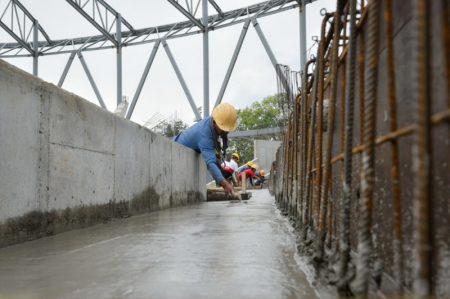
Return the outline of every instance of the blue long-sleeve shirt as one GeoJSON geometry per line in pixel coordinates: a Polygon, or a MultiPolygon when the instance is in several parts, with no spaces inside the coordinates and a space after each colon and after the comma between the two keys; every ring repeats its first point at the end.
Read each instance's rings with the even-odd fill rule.
{"type": "Polygon", "coordinates": [[[216,145],[218,142],[218,136],[215,131],[213,125],[213,120],[211,117],[207,117],[197,123],[188,129],[184,131],[175,137],[174,141],[192,149],[201,154],[207,166],[207,168],[217,183],[221,183],[225,179],[222,174],[217,162],[216,153],[216,145]]]}

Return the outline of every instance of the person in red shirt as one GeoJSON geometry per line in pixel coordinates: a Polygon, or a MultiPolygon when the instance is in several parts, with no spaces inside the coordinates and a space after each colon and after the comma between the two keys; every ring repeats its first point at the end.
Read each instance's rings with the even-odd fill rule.
{"type": "Polygon", "coordinates": [[[246,163],[249,167],[243,171],[238,174],[238,181],[241,182],[243,173],[245,173],[246,177],[246,179],[249,179],[251,185],[253,186],[253,179],[257,178],[256,177],[255,170],[256,172],[256,166],[254,163],[250,162],[246,163]]]}

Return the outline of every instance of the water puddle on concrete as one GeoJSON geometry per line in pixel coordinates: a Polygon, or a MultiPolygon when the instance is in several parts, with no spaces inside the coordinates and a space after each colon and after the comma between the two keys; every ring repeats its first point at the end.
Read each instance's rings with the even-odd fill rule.
{"type": "Polygon", "coordinates": [[[0,298],[207,298],[318,298],[296,260],[295,238],[286,219],[281,216],[267,190],[252,191],[254,196],[247,202],[234,203],[226,202],[210,202],[155,212],[89,228],[69,232],[5,248],[0,249],[0,298]]]}

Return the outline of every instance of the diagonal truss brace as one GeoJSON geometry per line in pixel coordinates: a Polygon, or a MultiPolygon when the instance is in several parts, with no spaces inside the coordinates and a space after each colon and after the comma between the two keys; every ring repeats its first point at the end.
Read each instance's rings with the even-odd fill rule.
{"type": "Polygon", "coordinates": [[[161,40],[157,40],[154,45],[153,49],[148,60],[142,76],[139,83],[136,91],[129,108],[126,115],[126,119],[130,119],[133,113],[134,109],[139,97],[143,87],[146,80],[151,67],[161,42],[161,40]]]}
{"type": "Polygon", "coordinates": [[[208,0],[209,2],[214,8],[221,17],[224,17],[224,13],[223,12],[217,3],[213,0],[208,0]]]}
{"type": "Polygon", "coordinates": [[[127,27],[131,32],[135,32],[134,28],[115,10],[107,3],[103,0],[88,0],[83,6],[80,0],[66,0],[66,2],[72,6],[76,10],[98,30],[110,41],[112,42],[115,47],[119,47],[120,43],[114,35],[110,33],[112,25],[108,27],[107,20],[107,12],[111,13],[115,18],[115,22],[119,22],[127,27]],[[85,10],[86,4],[91,1],[93,6],[92,16],[85,10]],[[100,6],[105,9],[105,20],[104,20],[100,11],[100,6]],[[95,13],[97,11],[100,19],[99,23],[95,18],[95,13]]]}
{"type": "Polygon", "coordinates": [[[88,13],[84,11],[82,6],[75,1],[77,0],[66,0],[67,4],[68,3],[74,8],[87,20],[98,30],[108,39],[117,47],[118,43],[114,36],[109,33],[107,29],[104,28],[95,21],[88,13]]]}
{"type": "Polygon", "coordinates": [[[99,91],[94,79],[93,78],[86,62],[83,56],[81,51],[78,51],[77,54],[84,70],[92,87],[102,108],[107,109],[102,97],[99,91]]]}
{"type": "Polygon", "coordinates": [[[174,70],[181,85],[190,104],[195,116],[197,121],[201,120],[202,118],[196,106],[192,96],[182,75],[175,60],[165,39],[162,39],[162,44],[167,55],[171,63],[174,70]]]}
{"type": "Polygon", "coordinates": [[[35,35],[38,31],[43,35],[47,42],[52,42],[48,35],[39,23],[33,16],[25,7],[24,5],[17,0],[10,0],[0,18],[0,26],[25,49],[33,56],[37,56],[34,48],[37,48],[36,42],[37,40],[35,35]],[[10,25],[3,21],[5,15],[11,15],[10,25]],[[29,39],[31,34],[31,30],[33,30],[33,48],[30,45],[29,39]],[[27,34],[26,26],[27,28],[27,22],[31,23],[30,30],[27,34]],[[7,14],[8,9],[11,9],[11,14],[7,14]]]}
{"type": "Polygon", "coordinates": [[[190,13],[177,2],[178,1],[172,0],[166,0],[171,4],[184,15],[194,24],[198,27],[203,31],[205,30],[205,28],[199,20],[197,19],[190,13]]]}
{"type": "Polygon", "coordinates": [[[249,18],[244,24],[239,39],[234,51],[233,55],[223,82],[216,101],[214,107],[215,107],[220,104],[222,100],[229,81],[235,65],[240,51],[246,35],[251,20],[249,18]]]}
{"type": "Polygon", "coordinates": [[[278,71],[277,68],[278,63],[274,54],[263,32],[257,20],[257,18],[253,17],[252,20],[253,25],[262,44],[276,72],[276,73],[285,89],[291,95],[293,94],[291,88],[288,83],[287,79],[284,75],[283,73],[278,71]]]}
{"type": "MultiPolygon", "coordinates": [[[[117,16],[118,14],[118,12],[109,5],[106,1],[102,0],[95,0],[98,2],[102,4],[105,8],[106,9],[114,15],[117,16]]],[[[136,32],[132,25],[122,17],[121,19],[121,23],[127,27],[134,35],[136,32]]]]}

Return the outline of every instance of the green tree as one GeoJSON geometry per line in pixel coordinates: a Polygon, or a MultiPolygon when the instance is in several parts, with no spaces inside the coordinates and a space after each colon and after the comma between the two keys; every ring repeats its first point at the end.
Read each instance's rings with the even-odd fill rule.
{"type": "Polygon", "coordinates": [[[162,135],[170,138],[175,136],[177,135],[188,127],[188,125],[182,121],[180,120],[176,120],[176,121],[168,123],[164,123],[164,124],[161,129],[160,132],[162,135]]]}
{"type": "MultiPolygon", "coordinates": [[[[259,102],[253,102],[249,107],[238,110],[238,119],[239,123],[237,129],[239,131],[243,131],[267,128],[279,127],[284,125],[284,120],[280,108],[280,97],[277,95],[272,95],[259,102]]],[[[241,162],[244,163],[253,159],[254,153],[253,138],[239,139],[231,139],[229,143],[229,148],[228,152],[238,152],[241,156],[241,162]]],[[[276,137],[264,138],[266,139],[279,140],[282,136],[274,136],[276,137]]],[[[261,139],[265,137],[257,137],[261,139]]]]}
{"type": "Polygon", "coordinates": [[[263,101],[259,102],[253,102],[250,107],[238,110],[239,121],[238,130],[243,130],[241,131],[266,128],[279,127],[283,122],[282,116],[279,105],[279,95],[274,95],[272,96],[266,97],[263,101]]]}

